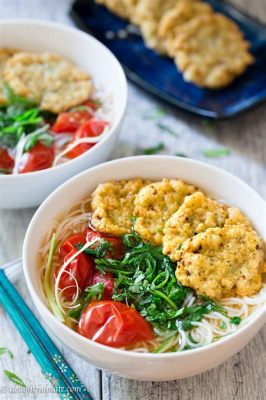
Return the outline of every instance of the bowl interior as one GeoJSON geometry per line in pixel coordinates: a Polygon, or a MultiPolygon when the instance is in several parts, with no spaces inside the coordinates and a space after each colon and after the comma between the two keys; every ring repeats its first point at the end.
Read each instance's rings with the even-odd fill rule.
{"type": "MultiPolygon", "coordinates": [[[[159,156],[139,156],[115,160],[92,168],[74,177],[62,185],[47,198],[37,211],[31,222],[26,235],[23,252],[23,262],[26,278],[31,294],[44,305],[44,301],[39,283],[38,267],[40,262],[38,251],[44,236],[50,227],[52,221],[61,215],[76,202],[90,194],[99,183],[114,179],[118,180],[139,177],[155,180],[165,178],[180,178],[197,186],[210,195],[230,205],[239,207],[249,218],[260,235],[265,238],[266,234],[265,222],[262,217],[266,211],[264,200],[250,187],[242,181],[230,174],[218,168],[193,160],[175,157],[159,156]]],[[[45,306],[47,314],[52,315],[45,306]]]]}

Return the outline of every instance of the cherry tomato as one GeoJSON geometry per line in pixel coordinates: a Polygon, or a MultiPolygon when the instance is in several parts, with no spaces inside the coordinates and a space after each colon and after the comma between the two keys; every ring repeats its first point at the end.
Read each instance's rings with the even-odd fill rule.
{"type": "Polygon", "coordinates": [[[12,172],[14,165],[14,161],[10,156],[7,150],[8,149],[2,148],[0,146],[0,170],[5,173],[12,173],[12,172]]]}
{"type": "Polygon", "coordinates": [[[63,242],[64,243],[60,246],[59,253],[61,257],[61,258],[65,258],[65,257],[68,253],[74,249],[76,249],[75,245],[79,243],[82,243],[83,245],[86,243],[86,239],[85,235],[79,234],[75,234],[70,236],[63,242]]]}
{"type": "Polygon", "coordinates": [[[56,121],[52,127],[52,131],[58,133],[73,133],[85,122],[92,117],[92,115],[89,111],[85,110],[80,110],[82,111],[64,112],[60,113],[57,117],[56,121]]]}
{"type": "MultiPolygon", "coordinates": [[[[68,265],[65,270],[67,272],[63,272],[60,278],[59,285],[58,285],[61,290],[65,289],[62,294],[65,299],[71,301],[76,294],[77,290],[75,280],[76,279],[79,288],[82,292],[90,285],[95,271],[95,267],[94,262],[92,257],[80,253],[68,265]]],[[[77,253],[77,251],[74,247],[64,258],[64,262],[70,259],[73,255],[77,253]]]]}
{"type": "Polygon", "coordinates": [[[105,273],[105,274],[98,272],[96,272],[93,277],[92,281],[92,285],[99,283],[103,283],[104,287],[103,298],[103,300],[111,300],[114,288],[114,283],[115,281],[113,275],[110,273],[105,273]]]}
{"type": "MultiPolygon", "coordinates": [[[[99,136],[103,131],[105,127],[108,123],[107,122],[93,119],[90,119],[83,123],[80,127],[76,132],[72,140],[71,139],[71,143],[73,143],[77,140],[83,138],[99,136]]],[[[94,143],[81,143],[74,147],[73,149],[66,153],[66,157],[73,159],[74,158],[82,154],[89,149],[94,146],[94,143]]]]}
{"type": "Polygon", "coordinates": [[[87,306],[80,319],[78,327],[78,332],[82,335],[96,342],[113,347],[121,347],[130,345],[142,341],[150,340],[154,338],[154,334],[150,325],[135,309],[119,302],[109,301],[97,301],[99,302],[94,302],[87,306]]]}
{"type": "Polygon", "coordinates": [[[100,104],[97,101],[93,100],[89,100],[84,103],[82,104],[89,107],[93,110],[96,111],[99,107],[100,104]]]}
{"type": "Polygon", "coordinates": [[[22,155],[20,162],[19,169],[19,173],[24,173],[36,171],[44,169],[51,167],[54,159],[55,153],[54,146],[48,147],[39,142],[32,148],[32,149],[22,155]]]}
{"type": "Polygon", "coordinates": [[[112,245],[113,252],[108,250],[106,256],[109,258],[119,259],[123,258],[125,252],[122,240],[118,237],[112,237],[104,235],[89,228],[88,227],[85,231],[86,237],[87,242],[92,241],[97,239],[99,243],[95,243],[95,245],[92,245],[92,248],[95,248],[100,245],[100,241],[104,239],[112,245]]]}

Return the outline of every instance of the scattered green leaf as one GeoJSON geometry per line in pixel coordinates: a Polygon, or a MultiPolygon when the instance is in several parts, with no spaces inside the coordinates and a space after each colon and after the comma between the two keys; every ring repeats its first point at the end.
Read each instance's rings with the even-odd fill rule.
{"type": "Polygon", "coordinates": [[[159,129],[168,134],[172,136],[178,137],[180,135],[175,131],[171,128],[171,127],[160,121],[156,123],[156,125],[159,129]]]}
{"type": "Polygon", "coordinates": [[[148,120],[154,120],[159,119],[166,115],[166,113],[163,109],[159,108],[155,108],[155,109],[150,112],[150,113],[142,115],[143,119],[148,120]]]}
{"type": "Polygon", "coordinates": [[[156,154],[157,153],[165,149],[165,145],[161,142],[162,143],[159,143],[153,147],[151,147],[143,149],[143,154],[148,155],[156,154]]]}
{"type": "Polygon", "coordinates": [[[203,155],[210,158],[216,158],[230,155],[230,150],[228,148],[224,148],[222,149],[206,149],[202,151],[203,155]]]}
{"type": "Polygon", "coordinates": [[[8,354],[12,360],[14,357],[13,353],[7,348],[3,347],[0,347],[0,356],[5,355],[3,354],[8,354]]]}
{"type": "Polygon", "coordinates": [[[17,385],[22,387],[26,387],[26,385],[21,378],[12,372],[4,369],[4,373],[10,381],[17,385]]]}
{"type": "Polygon", "coordinates": [[[175,152],[175,156],[187,158],[189,156],[187,155],[186,154],[181,152],[177,152],[176,154],[175,152]]]}

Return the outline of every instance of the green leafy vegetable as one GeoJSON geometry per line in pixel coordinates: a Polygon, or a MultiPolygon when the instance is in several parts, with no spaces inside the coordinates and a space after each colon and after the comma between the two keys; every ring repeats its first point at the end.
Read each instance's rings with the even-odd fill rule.
{"type": "Polygon", "coordinates": [[[230,150],[226,148],[222,148],[224,149],[206,149],[202,151],[203,155],[210,158],[216,158],[225,156],[230,155],[230,150]]]}
{"type": "Polygon", "coordinates": [[[0,109],[0,146],[5,146],[13,149],[24,135],[29,135],[28,139],[26,142],[24,150],[28,151],[36,145],[37,140],[41,140],[41,143],[49,147],[53,141],[53,137],[48,132],[49,125],[44,125],[44,113],[30,100],[16,95],[10,86],[5,83],[3,85],[5,94],[8,100],[8,105],[0,109]],[[31,133],[35,134],[30,135],[31,133]]]}
{"type": "Polygon", "coordinates": [[[10,381],[11,381],[15,384],[22,387],[26,387],[26,385],[21,378],[12,372],[7,370],[4,370],[4,373],[10,381]]]}
{"type": "Polygon", "coordinates": [[[104,290],[104,285],[101,281],[91,286],[87,287],[82,296],[79,300],[79,303],[76,308],[75,308],[71,310],[67,313],[68,317],[75,318],[73,319],[78,319],[84,308],[88,303],[89,301],[96,300],[101,300],[103,296],[104,290]]]}
{"type": "Polygon", "coordinates": [[[14,358],[13,354],[9,349],[4,347],[0,347],[0,356],[5,355],[3,354],[8,354],[12,360],[14,358]]]}
{"type": "MultiPolygon", "coordinates": [[[[91,255],[97,258],[102,258],[106,257],[107,253],[110,253],[112,256],[114,253],[113,243],[112,243],[104,238],[102,238],[93,245],[93,249],[89,247],[84,250],[83,249],[83,253],[87,255],[91,255]]],[[[78,243],[74,246],[79,250],[85,245],[81,243],[78,243]]]]}
{"type": "Polygon", "coordinates": [[[150,155],[155,154],[165,149],[165,145],[161,142],[162,143],[158,143],[156,146],[147,148],[145,149],[143,149],[143,154],[150,155]]]}
{"type": "Polygon", "coordinates": [[[241,322],[241,318],[236,316],[234,317],[233,317],[230,319],[231,323],[235,325],[239,325],[241,322]]]}

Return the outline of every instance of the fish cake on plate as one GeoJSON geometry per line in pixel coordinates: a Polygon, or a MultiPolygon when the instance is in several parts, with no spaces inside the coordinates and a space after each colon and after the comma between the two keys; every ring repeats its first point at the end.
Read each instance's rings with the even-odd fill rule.
{"type": "Polygon", "coordinates": [[[154,49],[158,52],[162,54],[167,54],[165,46],[163,42],[158,35],[159,24],[161,19],[166,12],[177,4],[179,0],[140,0],[134,12],[134,22],[138,24],[139,26],[147,47],[154,49]]]}
{"type": "Polygon", "coordinates": [[[254,60],[253,56],[248,51],[250,45],[244,38],[237,25],[226,17],[217,13],[196,17],[182,27],[182,31],[177,36],[173,44],[173,54],[175,54],[175,61],[178,68],[183,74],[185,80],[194,83],[199,86],[213,89],[225,87],[233,81],[237,76],[241,75],[254,60]]]}
{"type": "Polygon", "coordinates": [[[92,84],[91,77],[85,72],[61,56],[50,53],[37,53],[19,52],[7,60],[3,73],[4,79],[17,94],[39,103],[41,108],[55,113],[59,113],[80,104],[88,99],[92,91],[92,84]]]}
{"type": "Polygon", "coordinates": [[[205,231],[209,228],[222,227],[225,225],[244,224],[251,227],[250,223],[238,209],[234,208],[229,208],[222,204],[206,196],[201,192],[196,192],[185,198],[183,203],[180,207],[168,220],[165,225],[163,240],[163,253],[169,256],[172,261],[177,261],[180,259],[183,248],[183,244],[185,240],[205,231]]]}
{"type": "Polygon", "coordinates": [[[132,14],[135,7],[138,1],[139,0],[95,0],[96,2],[97,3],[106,6],[110,11],[124,19],[129,19],[132,14]]]}
{"type": "Polygon", "coordinates": [[[135,203],[134,216],[136,216],[136,220],[134,226],[135,231],[142,236],[143,239],[156,245],[161,245],[163,240],[163,231],[166,222],[176,210],[180,207],[183,202],[185,197],[196,191],[195,187],[187,184],[181,180],[170,179],[163,179],[162,181],[153,183],[143,187],[136,196],[135,203]]]}
{"type": "Polygon", "coordinates": [[[149,182],[137,178],[136,179],[116,181],[107,182],[98,185],[92,196],[92,202],[91,204],[93,213],[92,214],[91,223],[93,227],[101,232],[117,235],[122,235],[128,233],[132,230],[133,222],[134,201],[136,195],[143,186],[149,182]]]}
{"type": "Polygon", "coordinates": [[[215,300],[231,296],[251,296],[257,293],[261,287],[262,279],[261,275],[265,267],[264,260],[264,254],[262,241],[258,236],[256,232],[245,225],[229,225],[223,228],[210,228],[185,241],[182,251],[182,255],[177,265],[176,273],[176,277],[182,284],[195,290],[198,295],[206,296],[215,300]]]}
{"type": "Polygon", "coordinates": [[[0,51],[0,105],[4,105],[7,103],[7,99],[4,93],[4,89],[2,84],[3,76],[3,72],[5,68],[7,62],[17,51],[17,50],[10,48],[1,48],[0,51]]]}
{"type": "Polygon", "coordinates": [[[194,18],[200,15],[207,15],[213,12],[212,8],[209,4],[196,0],[180,0],[175,7],[167,11],[163,16],[159,24],[158,32],[158,36],[164,41],[165,45],[170,56],[174,56],[173,44],[178,33],[182,32],[182,28],[186,23],[190,21],[194,18]]]}

